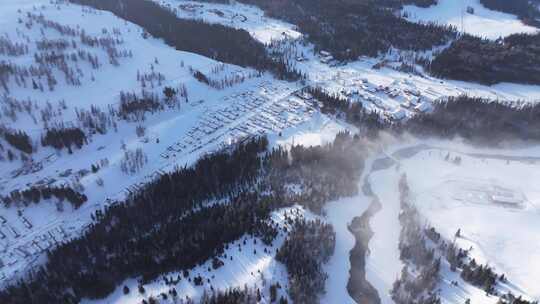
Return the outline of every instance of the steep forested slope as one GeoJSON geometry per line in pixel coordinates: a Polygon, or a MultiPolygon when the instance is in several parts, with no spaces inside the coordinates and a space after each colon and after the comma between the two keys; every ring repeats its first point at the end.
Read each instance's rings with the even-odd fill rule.
{"type": "MultiPolygon", "coordinates": [[[[224,246],[246,234],[260,237],[264,242],[271,243],[278,231],[266,221],[272,210],[297,203],[302,204],[316,212],[320,212],[324,202],[345,195],[356,193],[358,174],[363,165],[360,139],[346,133],[338,135],[333,144],[323,147],[305,148],[297,145],[288,152],[280,148],[260,156],[267,149],[267,142],[265,138],[251,140],[230,152],[222,152],[202,158],[192,168],[185,168],[162,176],[128,199],[94,215],[96,221],[83,237],[61,245],[50,253],[46,267],[33,272],[28,279],[0,292],[0,303],[77,303],[83,298],[103,298],[114,290],[117,285],[127,278],[141,276],[143,283],[156,278],[161,274],[175,270],[187,270],[223,252],[224,246]],[[305,191],[290,193],[286,190],[290,184],[298,185],[302,190],[305,185],[310,185],[305,191]],[[210,202],[221,200],[227,203],[217,205],[210,202]]],[[[281,258],[288,261],[289,252],[283,251],[281,258]]]]}

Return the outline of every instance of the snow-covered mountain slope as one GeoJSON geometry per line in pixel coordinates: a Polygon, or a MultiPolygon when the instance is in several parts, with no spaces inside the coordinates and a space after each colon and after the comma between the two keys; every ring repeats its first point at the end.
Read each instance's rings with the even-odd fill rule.
{"type": "Polygon", "coordinates": [[[534,27],[526,25],[514,15],[495,11],[488,9],[481,4],[479,0],[438,0],[438,4],[425,8],[409,5],[404,6],[402,13],[406,15],[406,19],[416,22],[431,22],[450,25],[456,27],[459,31],[490,39],[495,39],[517,33],[534,33],[539,30],[534,27]]]}
{"type": "MultiPolygon", "coordinates": [[[[26,68],[35,65],[34,56],[38,52],[37,42],[42,40],[55,41],[65,39],[70,42],[62,52],[66,54],[85,52],[97,57],[100,64],[96,69],[83,60],[67,60],[67,67],[77,71],[80,83],[69,85],[57,67],[47,65],[57,82],[51,92],[44,78],[33,77],[38,89],[32,87],[32,77],[26,77],[26,88],[20,79],[11,78],[7,85],[10,91],[2,99],[4,107],[10,107],[6,100],[31,98],[31,111],[23,110],[16,112],[15,119],[9,115],[2,115],[0,122],[11,129],[19,129],[28,133],[36,149],[29,161],[24,161],[16,154],[14,161],[1,161],[0,189],[3,196],[14,190],[23,190],[36,185],[69,185],[85,193],[89,200],[76,210],[68,203],[58,204],[54,199],[31,205],[14,205],[2,210],[3,222],[0,230],[5,237],[0,240],[4,267],[0,270],[1,280],[12,278],[22,270],[33,266],[45,250],[58,242],[76,237],[91,221],[91,214],[123,197],[163,172],[174,170],[175,166],[189,164],[205,154],[252,135],[273,134],[277,141],[278,133],[290,134],[299,131],[320,134],[317,130],[328,128],[328,134],[336,134],[341,127],[323,115],[305,125],[315,113],[311,102],[294,95],[301,85],[277,81],[269,75],[257,73],[253,70],[225,64],[194,54],[177,51],[157,39],[143,37],[141,28],[118,18],[112,14],[62,2],[29,1],[3,1],[0,19],[7,25],[1,29],[4,36],[27,46],[29,50],[19,56],[0,55],[1,59],[26,68]],[[62,124],[87,130],[77,113],[90,112],[92,105],[106,117],[107,130],[101,134],[89,134],[88,143],[70,154],[65,148],[61,151],[39,145],[46,127],[62,124]],[[109,114],[110,107],[117,108],[120,101],[120,92],[152,92],[160,101],[164,101],[163,90],[166,86],[186,90],[186,97],[178,97],[176,105],[153,113],[147,112],[144,120],[126,120],[109,114]],[[98,39],[114,37],[120,41],[118,48],[126,51],[131,55],[118,59],[118,64],[110,64],[105,48],[85,46],[81,41],[82,34],[98,39]],[[245,80],[222,89],[213,88],[196,80],[191,70],[200,71],[217,80],[240,77],[245,80]],[[126,153],[135,153],[139,148],[143,156],[142,168],[135,174],[123,173],[122,168],[126,153]],[[46,122],[39,113],[46,109],[51,109],[46,122]],[[93,173],[92,165],[101,167],[93,173]],[[59,31],[72,32],[69,37],[59,31]],[[32,24],[28,30],[25,24],[32,24]]],[[[16,151],[3,140],[2,145],[16,151]]]]}
{"type": "MultiPolygon", "coordinates": [[[[201,99],[206,89],[191,76],[189,67],[206,73],[218,67],[221,63],[195,54],[177,51],[157,39],[143,37],[143,29],[127,22],[107,12],[94,10],[90,8],[62,3],[53,5],[42,1],[25,1],[25,5],[20,5],[18,1],[9,0],[2,6],[2,35],[16,43],[21,43],[27,47],[27,52],[19,56],[1,56],[2,60],[22,68],[40,67],[34,56],[53,52],[57,55],[66,55],[66,69],[74,75],[69,80],[62,71],[63,62],[45,62],[56,82],[51,88],[47,84],[45,77],[26,77],[26,83],[20,83],[13,75],[7,85],[10,96],[19,99],[29,99],[42,109],[47,101],[54,104],[63,99],[69,108],[62,117],[66,122],[75,118],[74,108],[88,108],[92,105],[103,107],[118,104],[120,91],[131,92],[138,92],[143,88],[158,92],[168,85],[185,84],[194,99],[201,99]],[[95,65],[93,65],[84,53],[96,57],[95,65]],[[32,79],[38,85],[37,89],[32,86],[32,79]],[[161,79],[152,74],[161,74],[161,79]],[[49,41],[49,46],[43,43],[49,41]]],[[[230,73],[247,73],[251,72],[238,67],[225,65],[216,76],[224,76],[230,73]]]]}

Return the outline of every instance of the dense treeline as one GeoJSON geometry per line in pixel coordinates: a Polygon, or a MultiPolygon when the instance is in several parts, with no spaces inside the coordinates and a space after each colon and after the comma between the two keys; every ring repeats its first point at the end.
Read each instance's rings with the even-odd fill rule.
{"type": "Polygon", "coordinates": [[[514,34],[498,41],[494,41],[468,35],[464,35],[452,43],[449,48],[444,49],[427,67],[433,75],[438,77],[477,82],[489,85],[504,82],[535,84],[540,84],[540,34],[514,34]]]}
{"type": "Polygon", "coordinates": [[[23,152],[30,154],[33,152],[33,148],[31,140],[27,133],[21,130],[13,130],[2,127],[0,127],[0,134],[10,145],[23,152]]]}
{"type": "Polygon", "coordinates": [[[268,158],[269,165],[272,169],[269,173],[269,184],[276,185],[285,183],[298,185],[302,189],[301,193],[291,193],[288,200],[305,206],[315,213],[320,214],[324,205],[328,201],[344,196],[349,196],[357,193],[357,182],[359,175],[363,168],[362,140],[357,136],[351,137],[350,133],[341,133],[336,136],[334,143],[329,145],[306,148],[302,146],[292,146],[289,152],[280,147],[271,152],[268,158]]]}
{"type": "Polygon", "coordinates": [[[46,186],[44,187],[32,187],[23,191],[16,190],[12,191],[8,196],[0,196],[0,200],[6,208],[13,204],[17,205],[22,204],[27,206],[31,203],[37,204],[43,199],[47,200],[53,197],[60,201],[67,200],[75,208],[80,207],[87,199],[86,195],[76,191],[70,187],[66,186],[56,187],[58,186],[46,186]]]}
{"type": "Polygon", "coordinates": [[[163,105],[156,94],[150,92],[144,91],[139,95],[135,93],[124,92],[122,90],[120,93],[120,103],[118,109],[118,116],[125,120],[132,121],[140,121],[144,119],[146,113],[153,113],[163,108],[163,105]]]}
{"type": "Polygon", "coordinates": [[[172,11],[150,0],[119,0],[115,1],[101,0],[71,0],[71,2],[83,5],[87,5],[97,9],[109,11],[124,19],[139,25],[148,33],[155,37],[163,38],[166,43],[180,50],[196,53],[223,62],[239,65],[244,67],[249,66],[261,70],[273,70],[279,78],[288,79],[297,79],[301,76],[283,61],[275,60],[269,57],[263,44],[253,39],[247,31],[228,27],[217,24],[210,24],[196,20],[179,19],[172,11]]]}
{"type": "Polygon", "coordinates": [[[324,294],[326,280],[328,276],[322,268],[322,264],[327,262],[330,256],[333,254],[335,246],[335,233],[331,225],[324,223],[319,220],[313,221],[307,221],[302,219],[294,222],[289,235],[276,255],[276,259],[286,265],[289,278],[289,294],[294,303],[317,303],[320,295],[324,294]]]}
{"type": "Polygon", "coordinates": [[[261,300],[261,293],[259,289],[254,290],[246,288],[242,290],[238,289],[231,289],[224,292],[217,292],[210,295],[204,295],[202,299],[200,300],[200,304],[227,304],[250,303],[259,303],[261,300]]]}
{"type": "MultiPolygon", "coordinates": [[[[450,27],[444,27],[432,24],[419,24],[410,22],[398,16],[393,12],[401,7],[401,1],[395,0],[365,0],[361,1],[339,0],[289,0],[277,1],[255,0],[241,0],[240,2],[259,6],[271,17],[284,20],[298,26],[301,32],[308,35],[309,40],[315,44],[317,50],[325,50],[331,52],[337,60],[356,60],[360,55],[376,56],[380,53],[385,53],[392,47],[410,50],[423,50],[430,49],[435,45],[441,45],[455,37],[455,30],[450,27]]],[[[205,2],[229,3],[229,0],[206,0],[205,2]]],[[[409,2],[426,4],[432,2],[414,0],[409,2]]]]}
{"type": "Polygon", "coordinates": [[[67,148],[70,152],[73,145],[79,149],[87,142],[87,138],[84,132],[80,128],[74,127],[68,127],[66,128],[52,128],[47,130],[41,141],[43,146],[51,146],[57,149],[67,148]]]}
{"type": "Polygon", "coordinates": [[[540,104],[511,105],[502,101],[467,96],[463,95],[451,97],[435,102],[433,112],[419,114],[408,120],[392,124],[386,123],[380,119],[378,115],[365,112],[360,105],[356,106],[353,102],[330,95],[319,88],[308,89],[317,100],[322,103],[327,112],[334,113],[354,125],[374,136],[380,131],[387,131],[397,135],[408,133],[422,137],[435,137],[451,139],[458,136],[475,143],[495,145],[507,140],[540,141],[540,104]]]}
{"type": "Polygon", "coordinates": [[[488,144],[496,144],[506,140],[540,140],[540,104],[529,104],[518,107],[513,107],[496,101],[464,96],[450,97],[445,101],[436,104],[432,113],[419,115],[394,128],[398,132],[408,131],[414,134],[422,136],[434,136],[448,138],[459,136],[474,142],[488,144]]]}
{"type": "MultiPolygon", "coordinates": [[[[196,302],[188,296],[183,297],[177,293],[176,288],[170,289],[168,293],[161,293],[160,296],[151,296],[146,299],[143,299],[142,304],[157,304],[165,302],[170,303],[167,301],[170,297],[175,304],[193,304],[197,303],[202,304],[251,304],[260,303],[263,298],[261,291],[258,289],[248,288],[246,285],[243,289],[237,288],[228,289],[224,291],[216,291],[206,292],[202,295],[200,300],[196,302]]],[[[288,300],[282,296],[279,300],[271,297],[271,303],[288,304],[288,300]]],[[[277,286],[272,284],[270,288],[277,286]]]]}
{"type": "Polygon", "coordinates": [[[403,4],[405,5],[409,4],[419,6],[417,7],[422,7],[426,8],[433,5],[437,5],[438,1],[439,0],[402,0],[403,4]]]}
{"type": "MultiPolygon", "coordinates": [[[[104,212],[99,211],[93,216],[96,220],[82,237],[60,246],[50,252],[46,266],[30,274],[27,280],[0,291],[0,303],[77,303],[82,298],[103,298],[114,290],[117,285],[127,278],[140,276],[143,284],[164,273],[189,269],[209,259],[222,254],[227,244],[246,235],[257,236],[267,243],[271,242],[277,233],[277,229],[269,223],[268,216],[272,210],[300,202],[309,208],[319,209],[324,200],[354,193],[356,181],[363,164],[360,139],[345,133],[337,137],[335,143],[322,147],[313,148],[293,147],[290,153],[280,148],[264,155],[268,143],[265,138],[250,140],[231,151],[225,151],[203,157],[193,167],[181,168],[150,183],[125,201],[114,204],[104,212]],[[287,189],[292,183],[304,189],[301,194],[287,189]],[[228,200],[227,204],[207,204],[215,200],[228,200]]],[[[194,277],[201,284],[206,284],[204,278],[194,277]]]]}
{"type": "Polygon", "coordinates": [[[518,16],[524,23],[535,26],[540,26],[540,7],[539,9],[540,2],[538,1],[522,0],[514,0],[510,1],[504,0],[480,0],[480,3],[484,6],[490,9],[507,13],[513,14],[518,16]]]}

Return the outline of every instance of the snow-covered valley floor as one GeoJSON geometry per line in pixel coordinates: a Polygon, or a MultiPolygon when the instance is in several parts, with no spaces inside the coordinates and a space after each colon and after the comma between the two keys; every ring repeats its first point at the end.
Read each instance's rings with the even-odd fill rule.
{"type": "MultiPolygon", "coordinates": [[[[376,288],[382,303],[394,303],[390,294],[393,284],[399,277],[403,266],[398,247],[400,231],[398,182],[402,174],[406,174],[413,194],[415,204],[419,209],[423,218],[448,240],[453,240],[457,229],[461,229],[462,236],[456,239],[456,244],[463,249],[472,248],[471,255],[477,261],[488,265],[509,278],[509,282],[500,284],[499,291],[521,295],[533,300],[539,298],[537,281],[540,273],[537,263],[540,253],[536,239],[540,233],[540,189],[537,184],[540,161],[540,148],[536,146],[513,149],[490,149],[474,147],[455,141],[415,141],[390,145],[369,157],[359,185],[360,189],[368,180],[373,194],[379,198],[382,208],[371,217],[370,224],[374,234],[369,243],[369,253],[366,258],[366,275],[368,282],[376,288]],[[523,200],[518,206],[504,206],[491,200],[497,195],[510,199],[523,200]],[[376,163],[383,158],[386,166],[376,163]],[[461,158],[460,165],[453,161],[457,158],[461,158]]],[[[326,208],[327,219],[336,229],[336,252],[324,269],[330,274],[327,284],[327,292],[321,303],[334,303],[338,298],[340,303],[355,303],[346,290],[350,267],[349,255],[355,241],[353,236],[347,228],[353,218],[364,214],[373,198],[361,192],[356,196],[329,203],[326,208]]],[[[497,303],[498,297],[488,296],[483,290],[462,280],[459,274],[451,271],[448,263],[443,259],[438,289],[443,303],[462,303],[469,299],[473,303],[497,303]]]]}
{"type": "MultiPolygon", "coordinates": [[[[471,255],[479,262],[489,265],[509,278],[510,284],[500,288],[537,299],[540,295],[539,285],[540,275],[538,261],[540,257],[540,248],[537,240],[540,233],[540,189],[538,185],[540,163],[540,150],[538,146],[519,149],[489,149],[475,148],[454,142],[427,142],[423,145],[414,144],[405,148],[396,148],[391,157],[397,162],[389,168],[376,172],[380,184],[394,180],[402,174],[406,174],[413,196],[413,201],[427,221],[441,233],[444,238],[455,241],[458,246],[465,249],[472,248],[471,255]],[[454,238],[458,228],[462,232],[460,237],[454,238]]],[[[453,304],[458,299],[475,298],[472,303],[495,302],[493,298],[486,298],[482,290],[465,285],[465,290],[450,285],[443,284],[442,289],[443,300],[453,304]]],[[[381,191],[388,192],[395,187],[381,187],[381,191]]],[[[375,180],[372,187],[377,189],[375,180]]],[[[455,276],[449,271],[448,276],[455,276]]]]}

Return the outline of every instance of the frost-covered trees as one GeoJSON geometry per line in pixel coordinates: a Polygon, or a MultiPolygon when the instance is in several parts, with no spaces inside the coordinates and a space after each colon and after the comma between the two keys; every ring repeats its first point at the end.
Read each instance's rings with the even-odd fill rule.
{"type": "Polygon", "coordinates": [[[236,73],[232,75],[228,75],[224,77],[220,78],[216,77],[217,74],[224,70],[225,65],[219,64],[212,69],[212,76],[206,74],[198,70],[196,70],[191,67],[189,69],[194,78],[200,82],[209,86],[215,89],[221,90],[235,85],[243,82],[247,79],[255,77],[260,76],[260,73],[250,73],[245,75],[236,73]]]}
{"type": "Polygon", "coordinates": [[[143,90],[140,95],[133,93],[126,92],[120,91],[120,104],[118,110],[118,115],[123,119],[130,121],[137,121],[144,120],[146,111],[152,113],[164,108],[157,94],[152,93],[148,91],[143,90]]]}
{"type": "Polygon", "coordinates": [[[120,166],[121,170],[124,174],[133,175],[139,172],[144,166],[148,162],[148,158],[141,148],[137,148],[135,151],[129,150],[125,151],[122,160],[121,158],[120,166]]]}
{"type": "Polygon", "coordinates": [[[5,55],[11,57],[16,57],[24,55],[28,53],[28,45],[24,43],[18,42],[13,42],[6,33],[6,35],[2,36],[0,36],[0,55],[5,55]]]}
{"type": "Polygon", "coordinates": [[[109,64],[117,67],[120,63],[120,59],[131,57],[131,51],[126,49],[120,49],[124,42],[121,35],[121,31],[115,28],[111,31],[104,29],[101,34],[93,36],[78,27],[68,26],[46,18],[42,13],[27,12],[24,18],[24,25],[28,31],[38,27],[43,36],[33,41],[27,36],[18,31],[18,36],[22,37],[21,42],[14,42],[7,36],[0,36],[0,55],[11,57],[27,55],[34,60],[26,64],[15,63],[9,59],[0,61],[0,89],[9,94],[11,85],[21,88],[42,91],[54,91],[60,81],[57,76],[59,71],[68,86],[81,86],[85,76],[80,63],[86,63],[93,69],[99,69],[103,64],[95,50],[102,50],[107,57],[109,64]],[[45,31],[52,31],[61,36],[58,38],[49,38],[45,31]],[[35,44],[35,53],[29,55],[29,48],[35,44]]]}

